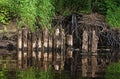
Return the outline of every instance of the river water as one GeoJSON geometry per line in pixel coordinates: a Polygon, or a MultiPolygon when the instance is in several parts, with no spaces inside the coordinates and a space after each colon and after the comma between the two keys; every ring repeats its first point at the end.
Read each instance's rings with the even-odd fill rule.
{"type": "MultiPolygon", "coordinates": [[[[25,75],[30,74],[34,76],[35,74],[35,78],[33,79],[120,79],[120,51],[118,49],[114,50],[104,50],[106,51],[102,50],[99,50],[97,54],[97,55],[92,56],[90,55],[84,55],[84,56],[78,53],[77,55],[80,55],[79,58],[75,58],[78,59],[73,61],[75,62],[76,60],[77,62],[75,63],[79,64],[77,67],[75,66],[72,68],[75,70],[71,71],[67,69],[69,69],[69,65],[66,65],[68,66],[64,68],[68,68],[63,71],[59,72],[55,71],[49,71],[47,75],[45,76],[47,77],[40,78],[37,76],[38,72],[39,71],[35,71],[35,72],[31,74],[30,72],[34,72],[32,71],[25,72],[28,70],[19,70],[17,66],[18,66],[17,63],[17,52],[15,50],[11,51],[6,50],[4,49],[0,49],[0,79],[29,79],[29,77],[24,77],[25,76],[21,77],[20,78],[21,72],[23,73],[22,74],[27,74],[25,75]],[[83,63],[81,62],[86,60],[86,59],[87,57],[87,61],[88,63],[86,64],[83,63]],[[52,75],[52,77],[50,76],[46,76],[48,75],[52,75]],[[92,61],[93,59],[93,63],[92,61]],[[80,60],[78,61],[77,60],[80,60]],[[74,68],[75,67],[77,68],[74,68]],[[51,73],[53,74],[50,74],[51,73]]],[[[77,64],[73,64],[75,65],[77,64]]],[[[30,78],[32,79],[32,77],[30,78]]]]}

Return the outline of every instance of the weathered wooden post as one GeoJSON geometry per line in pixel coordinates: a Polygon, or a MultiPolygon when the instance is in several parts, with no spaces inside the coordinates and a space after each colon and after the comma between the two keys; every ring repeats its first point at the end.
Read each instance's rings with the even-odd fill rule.
{"type": "Polygon", "coordinates": [[[22,30],[19,30],[18,33],[18,49],[21,50],[22,50],[22,30]]]}
{"type": "Polygon", "coordinates": [[[94,29],[92,32],[92,47],[91,52],[96,53],[97,53],[98,41],[99,38],[98,37],[96,34],[96,31],[94,29]]]}
{"type": "Polygon", "coordinates": [[[44,70],[47,71],[48,67],[48,61],[47,63],[48,59],[48,29],[45,29],[43,32],[43,45],[44,49],[43,47],[44,51],[43,58],[44,56],[43,62],[44,70]]]}
{"type": "Polygon", "coordinates": [[[92,77],[95,77],[97,75],[95,74],[97,71],[97,56],[96,58],[97,54],[98,40],[98,36],[96,35],[96,31],[94,29],[92,32],[92,50],[91,48],[92,56],[91,60],[92,70],[92,77]]]}
{"type": "Polygon", "coordinates": [[[83,52],[87,53],[88,51],[88,31],[84,30],[86,31],[83,31],[83,33],[82,38],[83,36],[82,41],[82,52],[85,53],[83,52]]]}
{"type": "Polygon", "coordinates": [[[33,34],[32,32],[32,65],[35,66],[36,66],[37,62],[36,64],[37,56],[37,36],[35,31],[33,34]]]}
{"type": "Polygon", "coordinates": [[[88,34],[88,52],[90,53],[92,50],[92,29],[89,29],[88,34]]]}
{"type": "Polygon", "coordinates": [[[28,31],[28,49],[27,58],[28,66],[31,66],[32,64],[32,35],[31,31],[28,31]]]}
{"type": "Polygon", "coordinates": [[[65,50],[65,45],[64,40],[65,42],[65,36],[64,31],[61,27],[60,31],[61,30],[60,36],[61,38],[60,43],[61,41],[61,58],[60,62],[61,60],[60,66],[60,70],[63,70],[64,66],[64,60],[65,62],[64,58],[65,60],[64,56],[65,58],[65,53],[64,48],[65,50]]]}
{"type": "Polygon", "coordinates": [[[52,41],[52,34],[50,32],[49,39],[49,44],[48,48],[49,46],[48,53],[49,51],[48,56],[48,60],[51,65],[52,63],[52,44],[53,46],[52,41]]]}
{"type": "Polygon", "coordinates": [[[82,40],[82,51],[83,55],[82,58],[82,76],[86,77],[87,75],[87,71],[88,73],[87,69],[88,65],[88,59],[86,55],[88,52],[88,31],[84,30],[82,36],[83,37],[82,40]],[[85,55],[85,53],[86,53],[86,54],[85,55]]]}
{"type": "Polygon", "coordinates": [[[17,42],[18,46],[18,68],[22,68],[22,30],[19,30],[18,33],[18,44],[17,42]]]}
{"type": "Polygon", "coordinates": [[[28,36],[28,30],[27,29],[23,29],[23,68],[27,68],[27,52],[28,48],[27,44],[28,46],[27,41],[27,36],[28,38],[27,34],[28,36]]]}
{"type": "Polygon", "coordinates": [[[41,63],[43,62],[41,62],[42,56],[42,32],[39,32],[38,35],[38,66],[41,67],[41,63]]]}
{"type": "Polygon", "coordinates": [[[60,47],[60,43],[59,39],[60,37],[59,38],[60,33],[60,29],[58,28],[56,28],[54,34],[55,32],[54,39],[54,62],[53,60],[54,69],[58,71],[59,69],[60,71],[60,49],[59,51],[60,47]]]}

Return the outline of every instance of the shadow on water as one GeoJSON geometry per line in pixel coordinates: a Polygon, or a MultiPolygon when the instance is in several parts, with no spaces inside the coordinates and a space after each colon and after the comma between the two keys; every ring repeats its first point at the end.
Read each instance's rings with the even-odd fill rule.
{"type": "MultiPolygon", "coordinates": [[[[103,51],[97,51],[100,52],[96,55],[98,56],[90,56],[92,55],[84,56],[89,58],[88,59],[88,63],[86,67],[82,67],[82,61],[81,61],[83,57],[81,56],[83,55],[78,54],[76,55],[80,55],[79,58],[77,58],[74,60],[75,62],[73,67],[75,67],[73,72],[65,70],[60,72],[55,72],[50,70],[49,72],[49,70],[46,72],[40,70],[39,72],[37,68],[34,72],[34,68],[32,69],[30,68],[26,70],[19,70],[17,67],[17,59],[16,55],[17,57],[16,51],[9,51],[2,49],[1,48],[0,55],[1,53],[0,58],[0,79],[120,79],[120,51],[118,50],[105,51],[101,50],[103,51]],[[93,58],[93,60],[95,59],[97,60],[97,64],[93,67],[91,66],[94,65],[91,61],[93,58]],[[81,69],[83,68],[88,68],[86,69],[81,69]],[[82,77],[86,75],[87,75],[86,77],[82,77]],[[95,75],[93,78],[92,75],[95,75]],[[23,77],[20,77],[21,76],[23,77]]],[[[69,67],[68,65],[67,67],[69,67]]]]}

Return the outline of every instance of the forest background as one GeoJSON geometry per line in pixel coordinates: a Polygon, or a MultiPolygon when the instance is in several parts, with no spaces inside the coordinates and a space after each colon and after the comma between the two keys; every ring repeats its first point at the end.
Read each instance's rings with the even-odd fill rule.
{"type": "Polygon", "coordinates": [[[104,15],[106,20],[109,24],[111,26],[119,28],[120,26],[120,0],[0,0],[0,26],[3,26],[5,28],[6,25],[8,25],[13,21],[17,23],[17,27],[18,29],[24,26],[31,29],[33,32],[38,26],[41,29],[47,28],[50,29],[51,27],[51,23],[53,18],[60,15],[65,16],[66,16],[74,12],[79,13],[87,14],[94,13],[98,13],[104,15]]]}

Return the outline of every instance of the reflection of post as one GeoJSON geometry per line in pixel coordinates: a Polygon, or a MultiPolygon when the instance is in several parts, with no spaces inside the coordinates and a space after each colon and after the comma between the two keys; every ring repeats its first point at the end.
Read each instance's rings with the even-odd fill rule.
{"type": "Polygon", "coordinates": [[[27,51],[23,51],[23,68],[27,68],[27,51]]]}
{"type": "Polygon", "coordinates": [[[43,65],[46,72],[48,68],[48,66],[47,68],[48,64],[47,62],[48,58],[47,60],[48,56],[48,47],[47,49],[48,45],[48,30],[46,28],[43,32],[43,38],[44,42],[43,43],[44,51],[43,58],[44,56],[43,65]]]}
{"type": "Polygon", "coordinates": [[[18,50],[18,68],[22,68],[22,51],[20,50],[18,50]]]}
{"type": "Polygon", "coordinates": [[[87,57],[83,56],[82,59],[82,76],[85,77],[87,76],[88,62],[87,57]]]}
{"type": "Polygon", "coordinates": [[[22,30],[19,30],[18,33],[18,68],[22,68],[22,30]]]}
{"type": "Polygon", "coordinates": [[[68,64],[70,68],[69,68],[72,73],[73,71],[73,49],[72,51],[73,43],[73,39],[72,35],[67,35],[67,39],[66,37],[67,41],[66,39],[67,43],[67,57],[66,61],[70,62],[68,64]]]}
{"type": "Polygon", "coordinates": [[[27,38],[28,30],[24,29],[23,32],[23,68],[27,68],[27,38]]]}
{"type": "MultiPolygon", "coordinates": [[[[82,53],[88,53],[88,32],[86,31],[84,31],[82,37],[83,35],[82,42],[82,53]]],[[[87,69],[88,65],[88,60],[86,56],[82,56],[82,76],[86,77],[87,75],[87,71],[88,67],[87,69]]]]}

